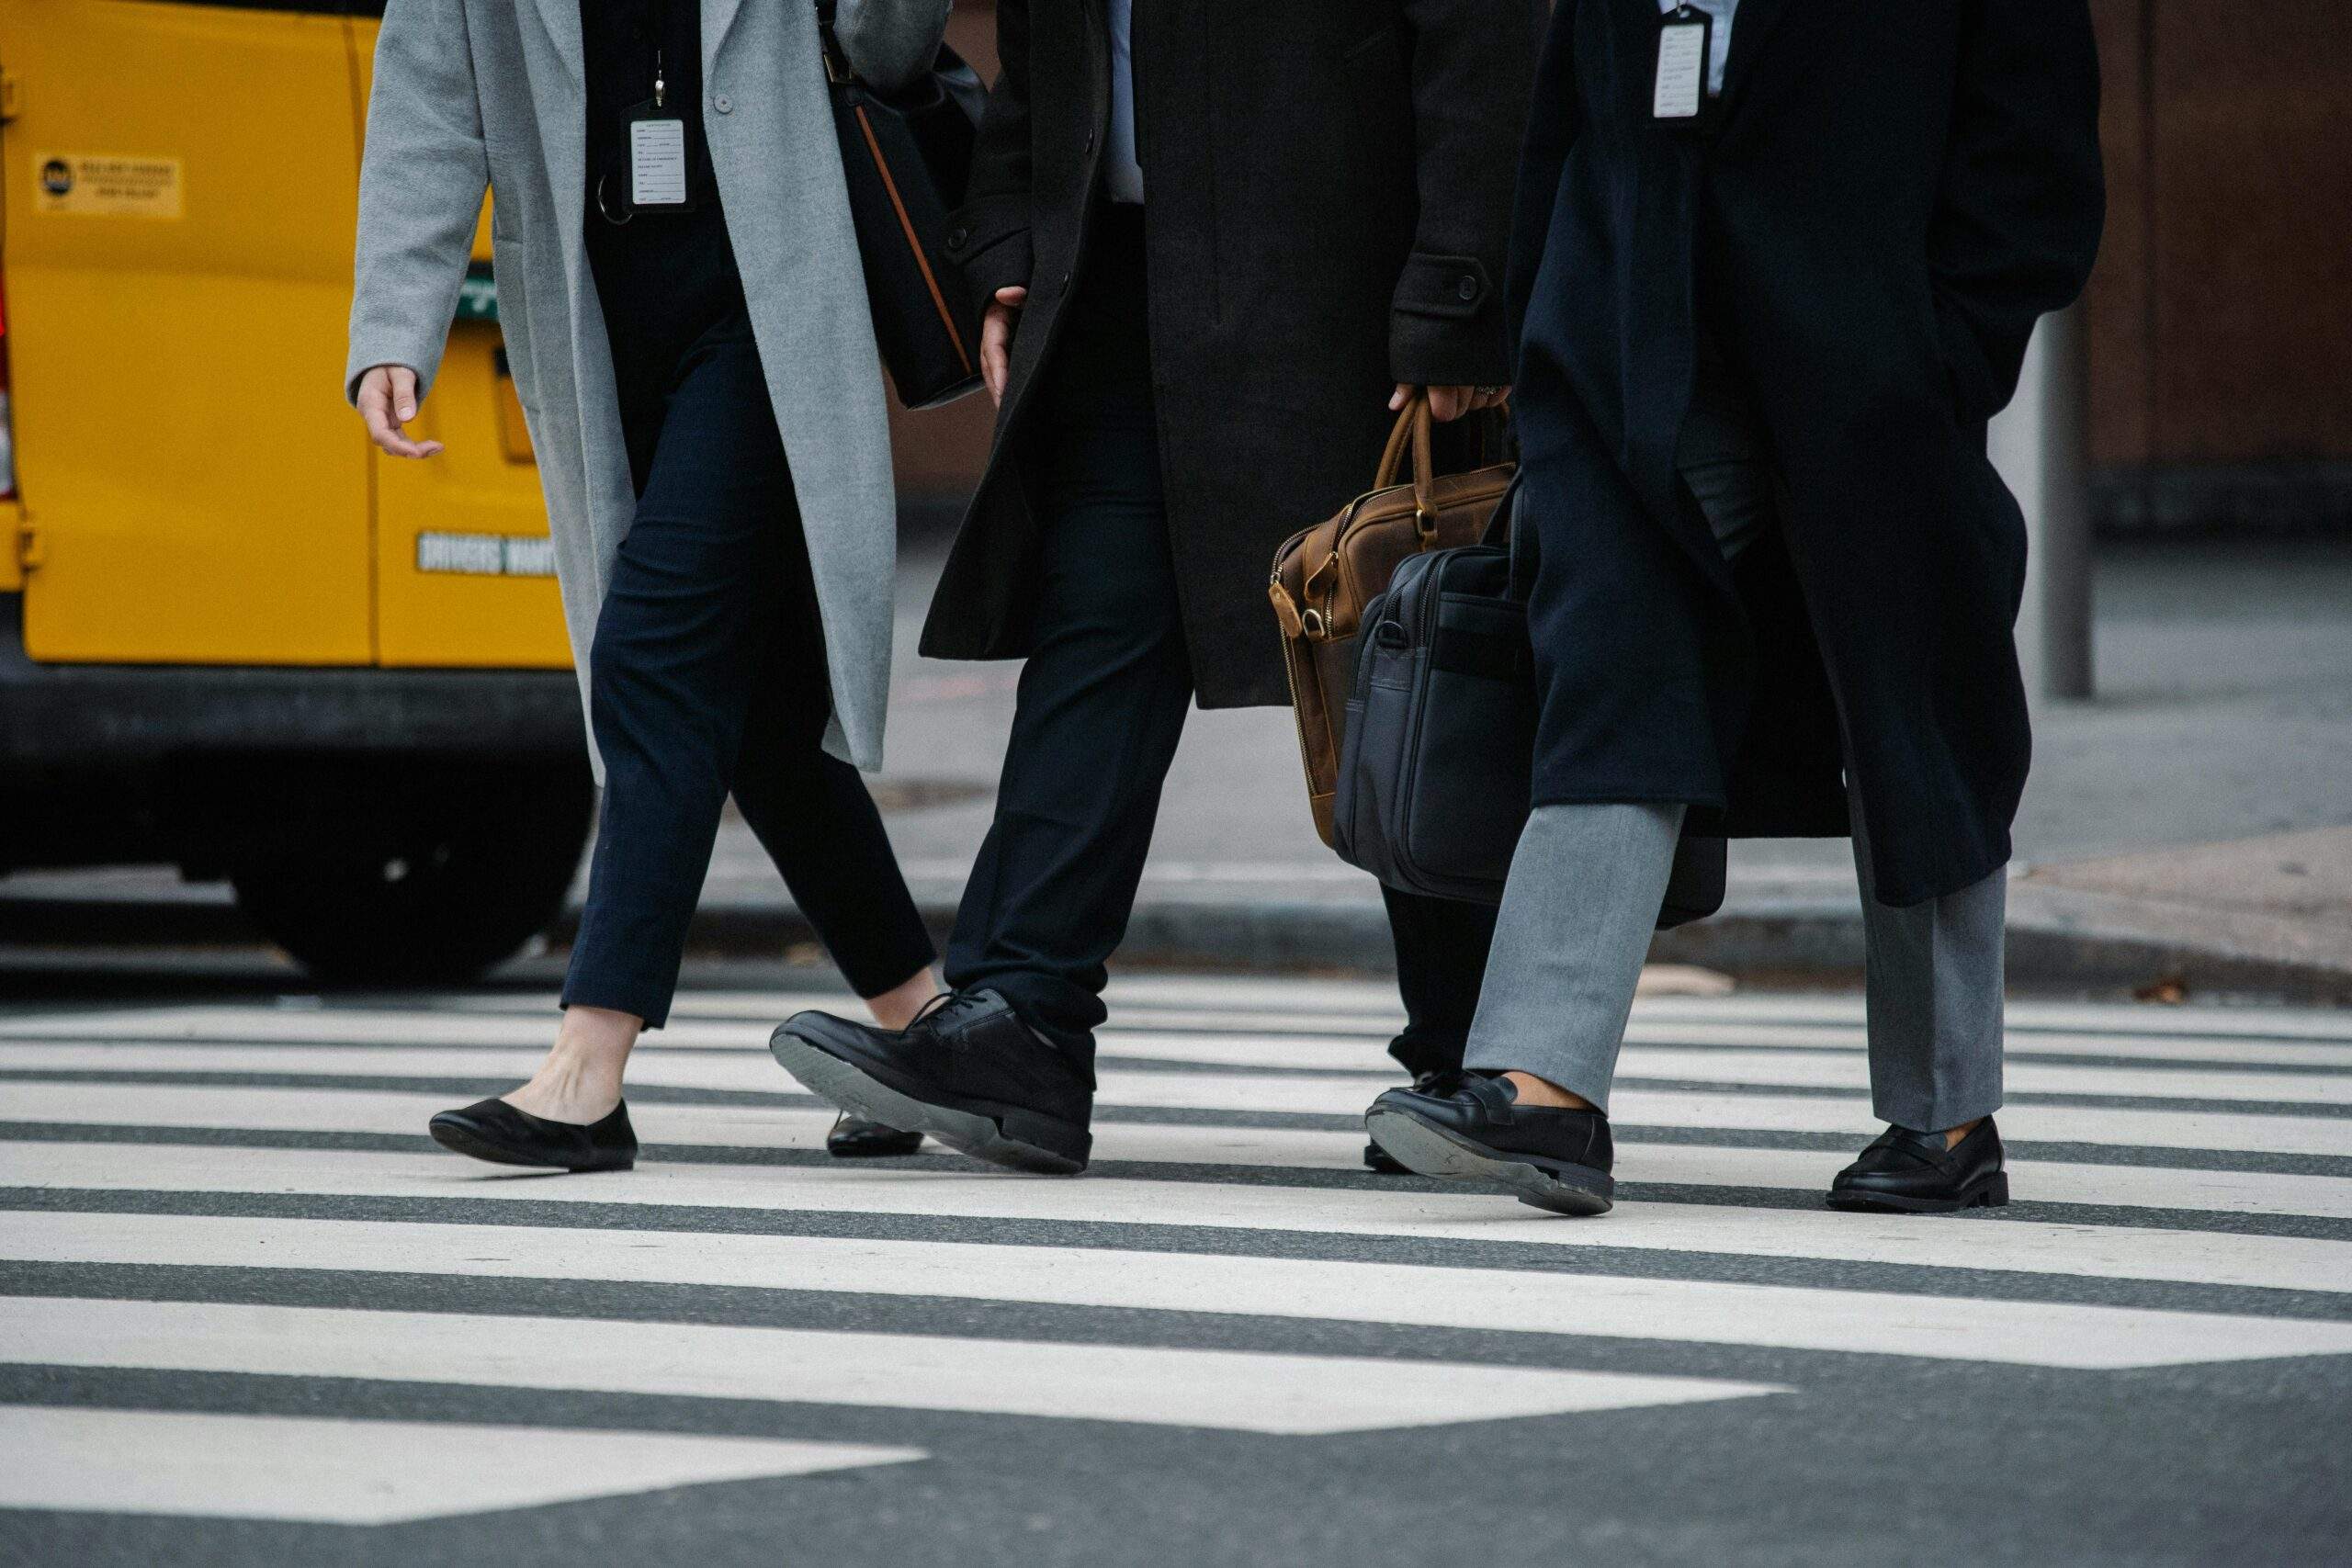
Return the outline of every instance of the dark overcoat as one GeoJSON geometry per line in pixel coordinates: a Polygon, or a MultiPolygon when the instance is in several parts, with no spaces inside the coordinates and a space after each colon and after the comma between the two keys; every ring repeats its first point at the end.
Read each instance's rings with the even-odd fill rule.
{"type": "Polygon", "coordinates": [[[1537,803],[1650,799],[1693,804],[1693,827],[1753,836],[1845,833],[1841,754],[1861,797],[1881,899],[1905,905],[1966,887],[2004,863],[2029,761],[2030,728],[2013,637],[2026,556],[2021,513],[1985,457],[1985,422],[2012,397],[2036,319],[2075,299],[2090,270],[2103,220],[2096,54],[2085,0],[1741,0],[1722,102],[1700,130],[1669,130],[1651,116],[1660,12],[1656,0],[1560,0],[1544,49],[1515,212],[1508,295],[1521,347],[1515,408],[1539,559],[1529,613],[1544,697],[1535,771],[1537,803]],[[1674,466],[1702,320],[1755,395],[1781,483],[1780,536],[1728,569],[1674,466]]]}
{"type": "MultiPolygon", "coordinates": [[[[1540,36],[1541,0],[1134,0],[1137,152],[1145,178],[1150,330],[1169,527],[1199,702],[1207,708],[1287,701],[1265,585],[1276,546],[1364,490],[1391,421],[1385,405],[1395,384],[1503,384],[1510,366],[1500,289],[1515,164],[1540,36]]],[[[1098,201],[1110,100],[1108,35],[1102,0],[999,0],[1001,73],[983,120],[967,203],[949,237],[977,298],[1026,285],[994,447],[939,586],[921,647],[934,658],[1020,657],[1032,647],[1039,528],[1020,475],[1063,304],[1085,271],[1088,220],[1098,201]]]]}

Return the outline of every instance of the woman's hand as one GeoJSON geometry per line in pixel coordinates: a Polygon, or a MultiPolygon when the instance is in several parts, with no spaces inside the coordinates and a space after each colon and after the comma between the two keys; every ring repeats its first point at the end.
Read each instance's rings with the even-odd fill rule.
{"type": "MultiPolygon", "coordinates": [[[[1510,396],[1510,387],[1431,386],[1427,389],[1432,419],[1441,423],[1449,422],[1470,412],[1504,404],[1510,396]]],[[[1391,412],[1401,412],[1415,392],[1423,389],[1408,383],[1398,383],[1388,405],[1391,412]]]]}
{"type": "Polygon", "coordinates": [[[401,427],[417,415],[419,401],[416,373],[406,366],[390,365],[374,367],[363,374],[355,402],[371,441],[389,455],[407,458],[428,458],[444,451],[444,444],[437,441],[410,441],[401,427]]]}
{"type": "Polygon", "coordinates": [[[1018,312],[1026,300],[1026,288],[1010,287],[998,289],[986,310],[980,333],[980,363],[983,378],[993,402],[1000,407],[1009,380],[1009,352],[1018,312]]]}

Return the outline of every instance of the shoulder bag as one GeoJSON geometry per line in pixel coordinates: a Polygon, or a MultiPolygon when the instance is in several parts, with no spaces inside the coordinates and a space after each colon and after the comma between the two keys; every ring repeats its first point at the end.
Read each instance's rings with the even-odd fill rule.
{"type": "Polygon", "coordinates": [[[841,156],[877,346],[902,404],[911,410],[933,407],[964,395],[980,385],[976,316],[945,245],[949,213],[962,202],[985,91],[972,69],[944,45],[933,68],[899,91],[881,95],[856,77],[834,32],[834,5],[818,4],[820,34],[841,156]]]}

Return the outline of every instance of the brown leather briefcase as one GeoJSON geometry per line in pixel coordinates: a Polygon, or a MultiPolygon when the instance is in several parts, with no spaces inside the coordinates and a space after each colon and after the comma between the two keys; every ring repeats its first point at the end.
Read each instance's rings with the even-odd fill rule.
{"type": "Polygon", "coordinates": [[[1366,604],[1385,590],[1397,563],[1420,551],[1476,545],[1516,469],[1505,463],[1451,476],[1431,473],[1431,418],[1425,396],[1417,396],[1400,414],[1379,462],[1373,486],[1336,515],[1289,538],[1275,555],[1269,591],[1280,628],[1316,829],[1328,846],[1332,842],[1332,808],[1360,618],[1366,604]],[[1410,483],[1398,483],[1399,468],[1410,456],[1410,483]]]}

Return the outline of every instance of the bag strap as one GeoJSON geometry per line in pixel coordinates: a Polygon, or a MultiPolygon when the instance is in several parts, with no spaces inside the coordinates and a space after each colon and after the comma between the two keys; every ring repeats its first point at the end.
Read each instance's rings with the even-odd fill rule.
{"type": "Polygon", "coordinates": [[[1431,417],[1426,389],[1416,389],[1397,417],[1375,472],[1373,490],[1385,490],[1396,484],[1400,468],[1409,454],[1416,510],[1416,526],[1425,548],[1436,534],[1437,514],[1431,485],[1434,477],[1431,452],[1431,417]]]}
{"type": "Polygon", "coordinates": [[[1506,548],[1509,557],[1508,594],[1514,600],[1523,602],[1530,597],[1536,558],[1532,528],[1522,524],[1521,516],[1524,467],[1516,470],[1490,517],[1480,543],[1487,547],[1506,548]]]}

